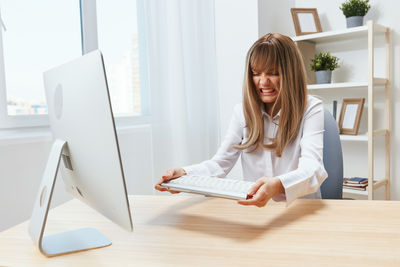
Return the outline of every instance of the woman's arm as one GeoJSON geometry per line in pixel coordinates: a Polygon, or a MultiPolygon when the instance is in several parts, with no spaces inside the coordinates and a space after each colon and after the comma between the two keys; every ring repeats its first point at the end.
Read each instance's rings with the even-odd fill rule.
{"type": "Polygon", "coordinates": [[[275,196],[274,200],[280,200],[286,198],[287,205],[288,205],[297,198],[316,192],[320,186],[327,177],[327,173],[324,167],[323,160],[323,144],[324,122],[324,112],[322,102],[318,101],[310,108],[309,108],[304,117],[304,122],[300,144],[301,152],[297,169],[288,173],[277,176],[281,181],[285,191],[284,195],[282,194],[275,196]]]}
{"type": "Polygon", "coordinates": [[[216,154],[211,160],[208,160],[201,163],[181,168],[172,168],[167,170],[155,186],[155,189],[159,191],[168,191],[172,193],[179,193],[179,192],[167,189],[168,187],[161,186],[161,184],[170,180],[186,175],[193,175],[191,174],[200,175],[224,177],[230,171],[236,162],[240,154],[239,150],[232,148],[232,145],[242,143],[242,135],[244,124],[244,119],[242,113],[242,105],[237,105],[234,110],[232,118],[227,132],[223,142],[216,154]]]}
{"type": "Polygon", "coordinates": [[[277,201],[286,200],[288,205],[297,198],[306,195],[316,192],[327,176],[322,160],[323,150],[324,115],[322,103],[319,101],[308,110],[304,117],[304,124],[302,130],[299,134],[303,134],[300,141],[301,152],[297,169],[288,173],[274,177],[263,177],[257,180],[256,184],[252,188],[249,193],[250,199],[238,201],[239,204],[246,205],[255,205],[259,207],[265,206],[271,198],[277,201]]]}

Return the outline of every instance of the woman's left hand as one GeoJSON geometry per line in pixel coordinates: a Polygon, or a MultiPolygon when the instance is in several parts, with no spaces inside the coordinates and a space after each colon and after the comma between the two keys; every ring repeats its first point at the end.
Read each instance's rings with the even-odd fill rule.
{"type": "Polygon", "coordinates": [[[273,177],[262,177],[256,181],[255,185],[251,188],[248,194],[250,198],[246,200],[239,200],[237,204],[246,205],[254,205],[258,207],[262,207],[266,205],[271,198],[278,194],[285,192],[282,184],[279,178],[273,177]]]}

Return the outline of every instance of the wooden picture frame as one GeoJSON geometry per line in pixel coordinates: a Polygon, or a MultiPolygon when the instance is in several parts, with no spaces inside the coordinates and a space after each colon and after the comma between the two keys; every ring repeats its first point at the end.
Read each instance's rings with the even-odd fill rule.
{"type": "Polygon", "coordinates": [[[297,36],[315,33],[322,32],[322,30],[317,10],[316,8],[291,8],[291,12],[293,21],[295,27],[296,35],[297,36]]]}
{"type": "Polygon", "coordinates": [[[351,99],[343,99],[340,116],[339,123],[339,130],[341,134],[357,135],[359,130],[360,122],[365,101],[365,98],[353,98],[351,99]]]}

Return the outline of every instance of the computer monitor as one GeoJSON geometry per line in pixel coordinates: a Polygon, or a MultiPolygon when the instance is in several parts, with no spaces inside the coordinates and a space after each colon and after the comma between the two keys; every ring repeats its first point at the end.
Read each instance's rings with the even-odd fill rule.
{"type": "Polygon", "coordinates": [[[52,69],[44,73],[44,80],[49,118],[54,140],[32,215],[29,230],[33,240],[44,255],[52,256],[111,245],[111,241],[96,230],[88,228],[47,236],[43,235],[58,169],[60,171],[66,190],[76,198],[82,201],[128,231],[132,231],[132,223],[125,181],[107,83],[103,59],[100,51],[93,51],[77,59],[52,69]]]}

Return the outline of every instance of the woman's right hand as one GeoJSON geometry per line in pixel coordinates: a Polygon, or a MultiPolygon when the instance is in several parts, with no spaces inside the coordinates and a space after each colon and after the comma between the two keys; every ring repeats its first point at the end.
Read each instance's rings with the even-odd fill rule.
{"type": "Polygon", "coordinates": [[[170,180],[186,175],[186,173],[183,168],[172,168],[170,169],[169,169],[164,173],[162,177],[155,186],[155,189],[159,191],[168,191],[171,193],[175,194],[180,192],[178,191],[169,190],[169,188],[164,186],[161,186],[161,184],[170,180]]]}

